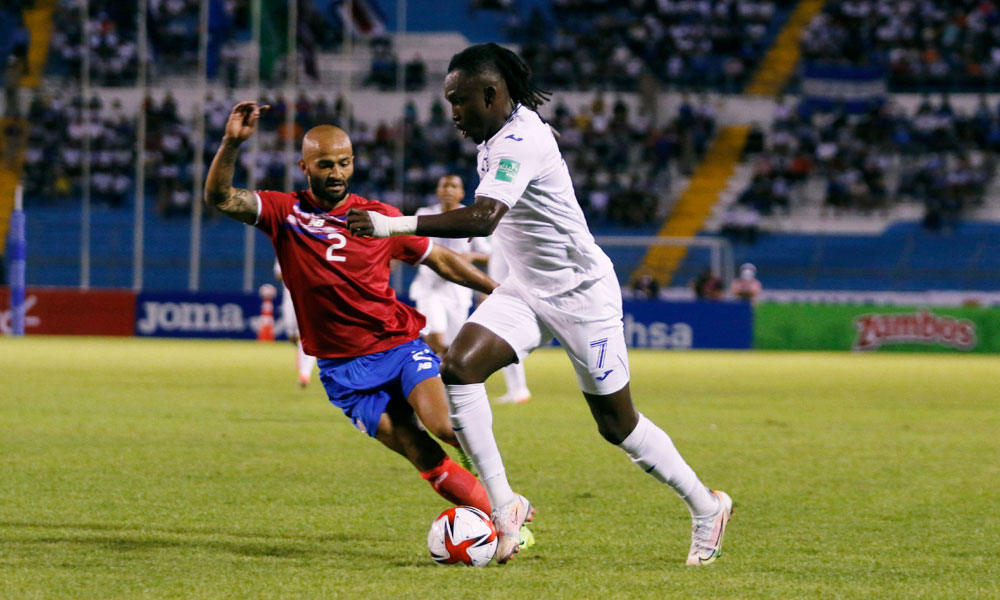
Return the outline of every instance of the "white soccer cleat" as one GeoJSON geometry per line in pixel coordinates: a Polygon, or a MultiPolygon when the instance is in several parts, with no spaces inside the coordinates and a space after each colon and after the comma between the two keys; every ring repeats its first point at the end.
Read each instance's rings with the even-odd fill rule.
{"type": "Polygon", "coordinates": [[[532,521],[535,510],[527,499],[519,494],[515,494],[515,498],[509,503],[492,511],[492,519],[498,535],[498,544],[494,560],[499,564],[503,564],[509,560],[511,556],[519,551],[521,542],[521,529],[524,523],[532,521]]]}
{"type": "Polygon", "coordinates": [[[498,404],[521,404],[529,401],[531,397],[529,392],[527,393],[516,395],[508,393],[494,399],[494,402],[498,404]]]}
{"type": "Polygon", "coordinates": [[[686,564],[692,566],[698,566],[710,564],[722,555],[722,545],[726,527],[732,515],[733,500],[724,492],[713,490],[712,491],[719,499],[719,508],[717,512],[706,517],[692,519],[692,542],[686,564]]]}

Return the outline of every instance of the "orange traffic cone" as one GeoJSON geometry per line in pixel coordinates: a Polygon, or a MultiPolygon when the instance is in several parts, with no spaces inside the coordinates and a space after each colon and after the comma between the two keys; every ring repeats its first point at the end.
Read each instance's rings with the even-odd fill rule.
{"type": "Polygon", "coordinates": [[[265,284],[260,287],[259,292],[262,300],[260,320],[260,324],[257,335],[257,340],[264,342],[272,342],[275,340],[274,329],[274,305],[273,300],[276,295],[276,288],[270,284],[265,284]]]}

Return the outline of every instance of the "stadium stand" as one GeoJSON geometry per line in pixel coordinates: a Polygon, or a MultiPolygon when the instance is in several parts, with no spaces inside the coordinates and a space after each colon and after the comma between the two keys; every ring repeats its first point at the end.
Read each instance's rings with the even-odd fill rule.
{"type": "MultiPolygon", "coordinates": [[[[996,228],[975,219],[1000,213],[995,172],[1000,140],[1000,107],[994,98],[959,96],[902,97],[874,87],[848,104],[804,94],[773,100],[800,54],[808,61],[868,66],[851,44],[869,44],[875,61],[888,70],[891,89],[940,88],[943,82],[924,76],[904,82],[891,59],[933,48],[952,69],[961,64],[949,44],[967,49],[961,60],[992,56],[992,35],[979,30],[997,19],[984,3],[905,3],[792,0],[682,2],[637,0],[625,4],[578,0],[464,3],[461,10],[443,11],[430,0],[410,0],[406,34],[392,34],[397,16],[382,3],[358,1],[364,13],[347,22],[332,2],[301,2],[308,27],[300,23],[300,88],[285,88],[281,53],[270,47],[271,78],[259,98],[273,107],[261,122],[259,164],[250,165],[246,152],[236,174],[240,186],[254,167],[259,188],[285,188],[285,141],[319,122],[348,128],[357,154],[353,191],[390,202],[408,213],[428,202],[439,174],[457,172],[474,188],[474,147],[458,137],[439,95],[440,78],[452,53],[471,41],[494,39],[499,31],[530,60],[544,84],[558,92],[541,114],[556,128],[585,213],[598,235],[729,235],[737,263],[754,262],[766,289],[854,289],[877,290],[959,289],[995,284],[996,228]],[[942,36],[918,43],[890,32],[918,26],[942,36]],[[291,131],[284,122],[287,111],[295,111],[291,131]],[[406,95],[394,91],[401,74],[406,95]],[[734,95],[743,89],[763,97],[734,95]]],[[[151,3],[150,42],[154,58],[149,98],[136,88],[136,12],[132,3],[90,1],[92,99],[79,97],[80,18],[52,19],[45,85],[21,96],[29,124],[22,177],[29,207],[29,238],[40,236],[47,222],[67,232],[46,248],[29,244],[29,284],[79,284],[81,162],[84,133],[90,137],[92,220],[94,230],[92,286],[129,286],[134,202],[136,117],[142,106],[148,122],[145,181],[146,288],[186,288],[192,202],[197,198],[194,106],[201,102],[192,80],[198,0],[151,3]]],[[[211,2],[212,45],[204,159],[211,159],[231,104],[247,92],[249,1],[211,2]]],[[[707,265],[704,251],[608,248],[624,280],[650,273],[662,284],[684,287],[707,265]]],[[[206,213],[201,281],[204,290],[240,287],[243,231],[206,213]]],[[[269,279],[269,244],[260,238],[256,251],[258,281],[269,279]]],[[[78,4],[68,0],[34,0],[72,16],[78,4]]],[[[34,38],[45,13],[22,18],[34,38]]],[[[295,186],[305,184],[297,168],[291,169],[295,186]]],[[[969,79],[945,87],[975,87],[969,79]]]]}
{"type": "Polygon", "coordinates": [[[875,102],[864,112],[852,114],[841,106],[829,111],[817,110],[807,99],[794,106],[789,102],[779,103],[769,133],[748,146],[745,157],[753,163],[753,177],[739,197],[739,204],[762,215],[795,211],[799,206],[820,204],[832,213],[888,211],[895,203],[916,202],[924,207],[923,224],[931,230],[951,229],[968,209],[983,205],[986,187],[996,174],[996,152],[1000,147],[1000,126],[995,111],[981,98],[974,112],[956,111],[945,96],[936,106],[926,97],[912,113],[894,102],[875,102]]]}
{"type": "Polygon", "coordinates": [[[688,2],[643,0],[614,4],[592,0],[563,0],[553,3],[551,20],[540,11],[533,11],[522,26],[522,53],[542,82],[556,89],[604,89],[635,90],[644,76],[651,76],[671,88],[713,89],[731,92],[742,91],[795,2],[782,0],[688,2]]]}
{"type": "Polygon", "coordinates": [[[930,0],[918,2],[836,0],[827,2],[823,12],[812,21],[801,38],[803,56],[807,61],[859,65],[875,65],[886,70],[891,91],[908,92],[933,90],[968,91],[991,91],[1000,87],[1000,35],[997,30],[1000,13],[995,3],[976,0],[930,0]]]}

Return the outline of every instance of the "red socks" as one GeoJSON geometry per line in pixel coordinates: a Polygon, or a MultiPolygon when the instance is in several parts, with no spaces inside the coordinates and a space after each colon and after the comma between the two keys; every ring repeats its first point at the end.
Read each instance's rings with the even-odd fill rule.
{"type": "Polygon", "coordinates": [[[432,469],[420,473],[423,478],[428,481],[436,492],[451,503],[458,505],[466,505],[475,507],[490,515],[491,509],[487,493],[479,480],[468,471],[456,463],[450,457],[446,456],[443,460],[432,469]]]}

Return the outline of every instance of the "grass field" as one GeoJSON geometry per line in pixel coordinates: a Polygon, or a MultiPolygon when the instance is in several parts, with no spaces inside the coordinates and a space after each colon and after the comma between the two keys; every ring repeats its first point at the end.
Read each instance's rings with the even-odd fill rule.
{"type": "Polygon", "coordinates": [[[292,348],[285,344],[72,338],[0,338],[0,598],[739,598],[1000,598],[998,483],[1000,479],[1000,358],[976,356],[633,352],[633,392],[642,411],[665,428],[705,482],[730,492],[737,505],[722,559],[710,568],[685,568],[690,523],[682,503],[597,435],[566,358],[557,350],[539,351],[526,362],[534,399],[524,406],[495,406],[495,428],[512,483],[537,505],[537,546],[500,568],[436,567],[425,551],[426,528],[446,505],[406,462],[356,431],[326,400],[318,384],[302,393],[294,385],[292,348]]]}

